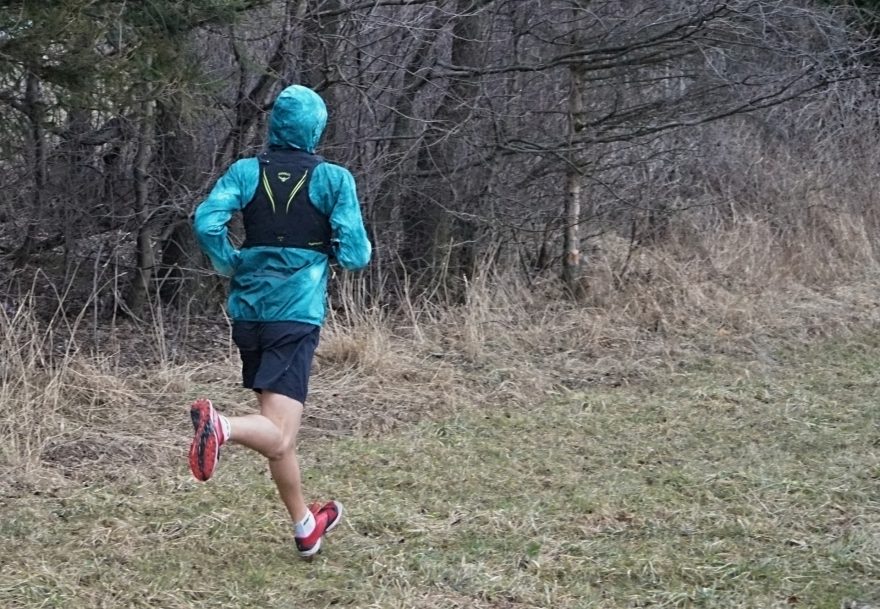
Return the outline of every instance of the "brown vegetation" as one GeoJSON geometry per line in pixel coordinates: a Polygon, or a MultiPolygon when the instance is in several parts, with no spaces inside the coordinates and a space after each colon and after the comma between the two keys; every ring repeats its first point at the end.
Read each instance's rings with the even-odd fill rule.
{"type": "MultiPolygon", "coordinates": [[[[343,277],[318,353],[307,422],[311,434],[373,433],[425,418],[443,418],[466,404],[494,408],[510,403],[538,403],[550,396],[605,385],[623,385],[711,354],[735,355],[771,364],[778,348],[823,337],[859,334],[880,321],[876,299],[878,264],[864,225],[850,215],[822,216],[814,224],[780,238],[766,220],[743,219],[729,229],[702,235],[683,225],[666,243],[631,252],[627,243],[611,237],[596,241],[586,298],[578,303],[553,295],[551,284],[526,285],[512,277],[483,275],[468,282],[463,303],[442,305],[418,298],[401,302],[397,309],[365,307],[351,300],[362,277],[343,277]]],[[[250,409],[247,392],[237,387],[237,359],[225,324],[179,319],[153,326],[124,321],[92,331],[87,308],[79,318],[67,318],[61,305],[52,321],[37,320],[28,304],[1,316],[0,443],[7,482],[32,477],[38,469],[76,470],[89,475],[111,475],[120,458],[148,467],[176,460],[186,429],[182,410],[192,397],[206,393],[235,409],[250,409]]]]}

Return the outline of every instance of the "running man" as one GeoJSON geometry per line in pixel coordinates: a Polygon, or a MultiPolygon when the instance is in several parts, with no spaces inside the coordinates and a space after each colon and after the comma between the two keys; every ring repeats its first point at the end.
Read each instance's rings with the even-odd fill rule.
{"type": "Polygon", "coordinates": [[[219,180],[206,200],[196,208],[194,226],[199,243],[218,272],[231,278],[227,309],[233,321],[233,339],[240,351],[244,387],[255,390],[260,413],[228,418],[217,412],[209,399],[198,399],[190,406],[195,432],[189,454],[190,469],[198,480],[206,481],[213,475],[221,447],[230,441],[263,454],[282,500],[293,521],[295,542],[301,557],[311,557],[320,550],[322,539],[342,518],[342,505],[336,501],[306,506],[295,445],[307,392],[312,360],[326,311],[326,294],[331,256],[344,268],[352,271],[366,266],[372,251],[366,234],[352,174],[343,167],[326,162],[314,152],[328,119],[324,101],[309,88],[296,85],[284,89],[274,103],[269,124],[269,147],[259,157],[237,160],[219,180]],[[243,217],[246,238],[240,250],[235,249],[228,238],[227,223],[239,210],[243,217]]]}

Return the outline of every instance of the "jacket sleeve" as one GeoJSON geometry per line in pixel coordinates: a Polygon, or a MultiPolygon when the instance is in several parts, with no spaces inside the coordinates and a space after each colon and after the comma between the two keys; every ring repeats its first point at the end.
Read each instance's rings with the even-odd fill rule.
{"type": "Polygon", "coordinates": [[[209,195],[197,208],[194,215],[194,230],[198,241],[203,251],[207,255],[216,271],[224,276],[231,276],[239,260],[240,252],[233,247],[228,237],[227,224],[234,213],[242,209],[253,196],[257,186],[259,169],[257,159],[244,159],[235,162],[217,182],[209,195]]]}
{"type": "Polygon", "coordinates": [[[365,267],[370,260],[372,248],[367,236],[357,195],[354,178],[348,170],[340,166],[322,162],[315,170],[309,189],[309,196],[319,209],[329,216],[335,244],[335,256],[340,265],[347,270],[356,270],[365,267]]]}

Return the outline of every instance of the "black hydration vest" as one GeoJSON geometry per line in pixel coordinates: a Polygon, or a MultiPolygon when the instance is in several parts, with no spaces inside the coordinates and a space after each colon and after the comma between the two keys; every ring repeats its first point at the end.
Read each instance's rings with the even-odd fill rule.
{"type": "Polygon", "coordinates": [[[329,218],[320,212],[312,203],[308,195],[309,185],[314,168],[325,160],[321,157],[301,150],[291,149],[279,149],[266,151],[259,156],[260,172],[260,182],[252,200],[243,208],[243,217],[246,236],[243,248],[259,246],[290,247],[315,250],[330,255],[331,251],[331,228],[329,218]]]}

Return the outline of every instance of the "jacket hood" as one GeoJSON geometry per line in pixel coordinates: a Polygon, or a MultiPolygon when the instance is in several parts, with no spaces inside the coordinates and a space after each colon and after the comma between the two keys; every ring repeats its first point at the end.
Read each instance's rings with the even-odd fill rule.
{"type": "Polygon", "coordinates": [[[313,153],[327,124],[327,112],[325,104],[321,97],[309,88],[298,85],[293,85],[284,89],[275,100],[269,122],[269,145],[275,147],[296,148],[313,153]]]}

